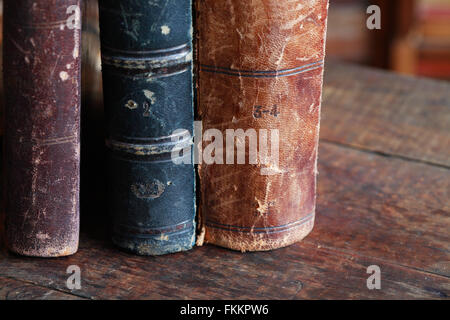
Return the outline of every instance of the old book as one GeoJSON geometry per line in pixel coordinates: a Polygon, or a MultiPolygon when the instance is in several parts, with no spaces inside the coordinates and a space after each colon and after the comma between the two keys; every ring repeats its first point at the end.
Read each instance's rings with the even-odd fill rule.
{"type": "Polygon", "coordinates": [[[315,216],[317,157],[327,12],[328,0],[302,1],[274,0],[238,1],[199,0],[196,5],[198,48],[198,115],[203,127],[203,144],[198,153],[202,157],[199,168],[201,195],[201,221],[203,228],[198,243],[206,242],[241,251],[269,250],[289,245],[302,239],[312,230],[315,216]]]}
{"type": "Polygon", "coordinates": [[[107,198],[112,221],[113,242],[120,247],[141,255],[158,255],[191,249],[195,241],[195,200],[194,169],[191,152],[193,123],[192,52],[192,13],[190,0],[119,1],[105,0],[99,2],[103,82],[107,141],[108,183],[107,198]],[[180,145],[190,146],[177,153],[174,149],[180,145]]]}
{"type": "Polygon", "coordinates": [[[22,255],[45,257],[64,256],[77,252],[79,231],[79,183],[80,133],[79,126],[80,104],[80,39],[81,25],[79,0],[56,0],[42,1],[21,0],[4,2],[4,73],[5,95],[5,162],[6,224],[8,245],[11,250],[22,255]]]}

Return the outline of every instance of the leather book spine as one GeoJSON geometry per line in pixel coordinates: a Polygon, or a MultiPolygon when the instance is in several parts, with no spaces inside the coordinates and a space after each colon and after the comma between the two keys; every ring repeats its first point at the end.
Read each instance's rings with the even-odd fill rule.
{"type": "Polygon", "coordinates": [[[263,251],[287,246],[303,239],[313,228],[315,214],[317,162],[321,97],[324,63],[324,54],[328,0],[301,1],[273,0],[239,1],[198,0],[196,5],[198,49],[198,115],[203,127],[203,160],[199,168],[201,195],[201,217],[205,242],[241,251],[263,251]],[[215,150],[205,138],[216,134],[210,129],[217,129],[223,136],[223,147],[216,143],[215,150]],[[240,164],[236,157],[238,143],[246,141],[245,162],[240,164]],[[251,160],[250,139],[257,137],[258,157],[251,160]],[[228,150],[228,142],[236,146],[234,154],[228,150]],[[246,135],[239,137],[234,135],[240,128],[246,135]],[[212,162],[205,161],[208,152],[212,162]],[[266,152],[260,146],[266,143],[266,152]]]}
{"type": "Polygon", "coordinates": [[[108,184],[107,192],[108,206],[112,221],[113,242],[120,247],[141,255],[159,255],[191,249],[195,241],[195,174],[192,159],[193,111],[192,63],[192,5],[190,0],[160,0],[146,1],[124,0],[105,0],[99,2],[102,66],[107,140],[108,184]],[[177,144],[187,146],[188,152],[173,153],[177,144]]]}
{"type": "Polygon", "coordinates": [[[79,228],[80,108],[80,41],[81,33],[80,0],[53,0],[43,1],[21,0],[6,0],[4,4],[4,59],[3,63],[5,92],[5,133],[4,144],[6,219],[7,241],[9,249],[19,254],[30,256],[45,257],[65,256],[75,253],[78,247],[79,228]]]}

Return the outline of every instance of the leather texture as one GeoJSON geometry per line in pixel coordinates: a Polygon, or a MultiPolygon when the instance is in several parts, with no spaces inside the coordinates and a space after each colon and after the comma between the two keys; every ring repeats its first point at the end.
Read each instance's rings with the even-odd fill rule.
{"type": "MultiPolygon", "coordinates": [[[[195,180],[193,164],[176,164],[172,161],[171,152],[175,144],[183,141],[190,146],[193,128],[192,47],[192,13],[190,0],[154,0],[150,1],[130,0],[105,0],[99,2],[102,63],[107,138],[108,186],[107,192],[108,208],[112,220],[113,242],[120,247],[141,255],[158,255],[191,249],[195,241],[195,180]],[[174,133],[177,129],[185,132],[174,133]]],[[[180,158],[189,157],[187,153],[180,158]]]]}
{"type": "MultiPolygon", "coordinates": [[[[289,0],[222,1],[212,0],[198,0],[196,5],[197,11],[198,63],[198,115],[205,131],[212,128],[219,129],[225,137],[225,129],[254,129],[258,132],[262,129],[279,129],[279,162],[249,164],[248,157],[245,164],[201,164],[199,168],[201,191],[201,223],[203,227],[198,243],[206,242],[241,251],[256,251],[269,250],[286,246],[303,239],[313,228],[315,214],[318,141],[328,0],[293,1],[289,0]],[[261,169],[270,170],[272,175],[261,175],[261,169]]],[[[204,142],[203,149],[209,144],[204,142]]]]}
{"type": "Polygon", "coordinates": [[[80,102],[80,39],[81,33],[80,0],[50,0],[46,1],[16,0],[18,1],[4,1],[4,59],[5,107],[5,135],[4,139],[6,216],[7,241],[10,250],[23,255],[43,257],[65,256],[75,253],[78,247],[79,229],[79,216],[80,102]]]}

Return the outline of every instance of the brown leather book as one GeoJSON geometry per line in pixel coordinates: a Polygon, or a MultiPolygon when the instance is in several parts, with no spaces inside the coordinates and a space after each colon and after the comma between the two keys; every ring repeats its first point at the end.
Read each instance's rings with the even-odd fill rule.
{"type": "Polygon", "coordinates": [[[80,136],[79,123],[80,101],[80,49],[81,25],[80,0],[50,0],[46,1],[24,0],[4,1],[4,53],[5,117],[4,158],[7,242],[9,249],[23,255],[45,257],[65,256],[75,253],[78,247],[79,223],[79,176],[80,136]]]}
{"type": "Polygon", "coordinates": [[[321,96],[324,65],[324,54],[328,0],[304,1],[274,0],[241,1],[198,0],[197,7],[198,102],[198,117],[202,122],[203,129],[202,146],[199,151],[199,170],[201,194],[200,213],[201,231],[198,244],[205,242],[241,251],[256,251],[269,250],[286,246],[301,240],[312,230],[315,216],[317,161],[321,96]],[[245,144],[245,162],[238,151],[245,144]],[[257,144],[257,156],[253,151],[257,144]]]}

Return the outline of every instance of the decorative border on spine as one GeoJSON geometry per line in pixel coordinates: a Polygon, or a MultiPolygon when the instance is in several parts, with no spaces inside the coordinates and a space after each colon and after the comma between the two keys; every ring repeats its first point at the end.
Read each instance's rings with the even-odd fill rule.
{"type": "Polygon", "coordinates": [[[314,219],[315,213],[311,213],[306,216],[302,218],[297,221],[287,224],[278,226],[266,227],[250,227],[238,226],[223,224],[209,220],[205,223],[207,227],[224,230],[232,232],[247,233],[255,233],[253,234],[262,233],[271,234],[284,232],[298,227],[314,219]]]}
{"type": "Polygon", "coordinates": [[[319,61],[294,68],[279,70],[243,70],[223,67],[219,67],[207,65],[200,65],[200,70],[205,72],[212,73],[222,74],[232,76],[242,77],[257,78],[276,78],[296,75],[310,71],[322,68],[324,65],[324,59],[319,61]]]}
{"type": "Polygon", "coordinates": [[[183,45],[171,48],[148,51],[129,51],[110,48],[102,45],[102,64],[104,72],[113,73],[124,75],[152,78],[161,77],[165,77],[185,72],[191,69],[192,61],[192,50],[190,44],[183,44],[183,45]]]}
{"type": "Polygon", "coordinates": [[[135,237],[138,238],[152,238],[159,235],[163,234],[168,235],[172,235],[189,231],[191,231],[191,229],[194,225],[194,221],[188,220],[174,225],[160,228],[138,228],[121,224],[116,226],[114,229],[114,232],[119,235],[124,237],[131,238],[135,237]]]}

